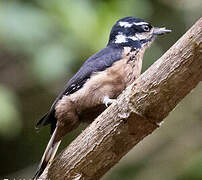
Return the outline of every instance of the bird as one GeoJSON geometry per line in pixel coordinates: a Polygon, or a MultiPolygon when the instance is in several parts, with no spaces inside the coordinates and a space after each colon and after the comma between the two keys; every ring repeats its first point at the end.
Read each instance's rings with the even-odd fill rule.
{"type": "Polygon", "coordinates": [[[81,122],[91,122],[103,111],[114,102],[116,102],[116,99],[126,87],[130,85],[133,81],[139,77],[141,73],[143,57],[145,51],[152,43],[157,36],[162,35],[172,31],[161,26],[161,28],[152,26],[151,24],[142,19],[130,16],[119,19],[112,27],[106,47],[90,57],[86,60],[74,76],[68,81],[63,90],[55,100],[47,113],[37,122],[36,127],[45,126],[50,124],[51,130],[51,137],[49,141],[33,179],[38,179],[49,163],[53,161],[54,157],[62,139],[66,134],[78,127],[81,122]]]}

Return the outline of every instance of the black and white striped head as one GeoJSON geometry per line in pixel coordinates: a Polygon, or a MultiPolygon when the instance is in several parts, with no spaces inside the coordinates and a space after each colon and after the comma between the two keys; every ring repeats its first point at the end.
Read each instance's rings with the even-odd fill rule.
{"type": "Polygon", "coordinates": [[[150,24],[142,19],[131,17],[126,17],[117,21],[115,25],[112,28],[109,39],[108,45],[120,46],[124,47],[127,46],[137,48],[148,47],[153,41],[157,35],[161,35],[172,31],[165,28],[160,28],[154,27],[150,24]]]}

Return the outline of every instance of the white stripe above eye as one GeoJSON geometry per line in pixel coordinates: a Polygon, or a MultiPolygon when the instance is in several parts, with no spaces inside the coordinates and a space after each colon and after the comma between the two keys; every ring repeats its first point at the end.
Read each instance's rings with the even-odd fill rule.
{"type": "Polygon", "coordinates": [[[134,24],[129,24],[131,23],[121,21],[120,23],[119,21],[119,25],[122,27],[126,27],[124,28],[129,27],[130,27],[134,24]]]}
{"type": "Polygon", "coordinates": [[[139,25],[148,25],[148,23],[146,22],[139,22],[135,23],[135,21],[133,24],[138,26],[139,25]]]}
{"type": "Polygon", "coordinates": [[[136,22],[131,23],[127,22],[120,21],[122,22],[119,22],[119,25],[122,27],[126,27],[124,28],[131,27],[134,25],[138,25],[136,26],[143,25],[148,25],[148,23],[146,22],[140,22],[134,23],[136,22]]]}

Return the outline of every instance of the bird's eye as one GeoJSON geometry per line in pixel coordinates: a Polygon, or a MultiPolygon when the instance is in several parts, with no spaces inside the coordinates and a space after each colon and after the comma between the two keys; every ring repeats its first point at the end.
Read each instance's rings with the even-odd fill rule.
{"type": "Polygon", "coordinates": [[[142,29],[147,32],[150,31],[150,27],[147,25],[142,25],[142,29]]]}

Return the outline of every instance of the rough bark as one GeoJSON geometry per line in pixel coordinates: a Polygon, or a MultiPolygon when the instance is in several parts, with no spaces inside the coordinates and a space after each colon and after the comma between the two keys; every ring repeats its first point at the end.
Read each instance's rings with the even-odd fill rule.
{"type": "Polygon", "coordinates": [[[41,177],[43,179],[49,178],[52,180],[73,180],[94,180],[99,179],[127,153],[131,149],[146,136],[152,133],[160,124],[169,113],[202,79],[202,18],[200,18],[192,28],[185,34],[157,61],[130,86],[119,96],[117,103],[113,104],[106,110],[87,128],[60,154],[57,157],[49,168],[41,177]]]}

